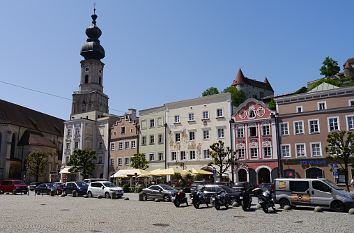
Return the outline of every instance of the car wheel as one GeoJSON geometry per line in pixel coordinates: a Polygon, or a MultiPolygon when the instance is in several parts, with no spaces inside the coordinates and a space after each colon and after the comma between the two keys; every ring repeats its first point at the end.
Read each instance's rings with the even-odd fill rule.
{"type": "Polygon", "coordinates": [[[170,202],[170,196],[168,195],[164,195],[163,198],[164,201],[166,202],[170,202]]]}
{"type": "Polygon", "coordinates": [[[88,197],[90,198],[94,197],[92,195],[92,192],[90,190],[88,193],[88,197]]]}
{"type": "Polygon", "coordinates": [[[280,208],[284,208],[286,205],[290,206],[290,203],[288,199],[282,198],[284,199],[280,199],[279,202],[280,208]]]}
{"type": "Polygon", "coordinates": [[[105,198],[108,199],[110,198],[110,195],[107,191],[105,194],[105,198]]]}
{"type": "Polygon", "coordinates": [[[143,201],[147,201],[148,197],[147,198],[147,194],[143,193],[143,197],[142,195],[143,199],[143,201]]]}
{"type": "Polygon", "coordinates": [[[343,212],[345,211],[345,207],[343,203],[340,201],[334,201],[331,205],[331,209],[337,212],[343,212]]]}

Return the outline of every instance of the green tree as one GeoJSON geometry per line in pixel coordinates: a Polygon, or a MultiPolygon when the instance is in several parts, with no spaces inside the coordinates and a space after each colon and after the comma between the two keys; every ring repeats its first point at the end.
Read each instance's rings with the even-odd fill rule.
{"type": "Polygon", "coordinates": [[[131,166],[136,169],[142,169],[144,170],[148,168],[149,167],[148,162],[146,159],[144,154],[138,153],[136,154],[134,154],[132,158],[131,156],[131,166]]]}
{"type": "Polygon", "coordinates": [[[338,73],[340,71],[340,67],[338,66],[338,62],[329,57],[326,57],[322,64],[324,65],[320,68],[321,73],[319,74],[326,76],[324,77],[329,77],[334,75],[338,73]]]}
{"type": "Polygon", "coordinates": [[[211,87],[207,89],[202,93],[202,96],[207,96],[212,95],[219,94],[219,93],[218,89],[214,87],[211,87]]]}
{"type": "Polygon", "coordinates": [[[348,168],[349,164],[354,165],[354,134],[349,131],[341,131],[339,132],[335,132],[328,134],[327,139],[328,144],[326,147],[326,152],[328,153],[327,157],[326,157],[330,164],[335,164],[339,165],[338,172],[345,175],[345,181],[346,187],[349,193],[348,176],[348,168]]]}
{"type": "Polygon", "coordinates": [[[234,158],[234,154],[229,147],[224,148],[224,144],[225,143],[220,140],[218,142],[214,143],[209,147],[212,149],[207,152],[211,156],[212,160],[208,165],[213,167],[217,171],[219,178],[220,182],[222,179],[222,175],[229,167],[234,165],[236,163],[236,159],[234,158]]]}
{"type": "Polygon", "coordinates": [[[269,109],[272,110],[276,110],[276,104],[273,98],[269,101],[268,106],[269,104],[269,109]]]}
{"type": "Polygon", "coordinates": [[[238,106],[245,101],[245,97],[243,91],[239,90],[234,86],[232,86],[225,88],[223,91],[223,93],[227,93],[227,92],[231,93],[231,98],[233,105],[237,107],[238,106]]]}
{"type": "Polygon", "coordinates": [[[28,155],[26,159],[26,175],[29,177],[35,177],[35,181],[38,182],[39,178],[40,177],[45,175],[48,161],[48,158],[46,153],[37,151],[38,152],[33,152],[28,155]]]}
{"type": "Polygon", "coordinates": [[[79,172],[84,178],[85,179],[89,177],[90,174],[91,176],[95,168],[95,164],[93,162],[96,158],[96,152],[91,150],[83,149],[84,150],[79,149],[74,151],[69,160],[67,163],[68,166],[72,166],[69,170],[69,172],[73,172],[75,173],[79,172]]]}

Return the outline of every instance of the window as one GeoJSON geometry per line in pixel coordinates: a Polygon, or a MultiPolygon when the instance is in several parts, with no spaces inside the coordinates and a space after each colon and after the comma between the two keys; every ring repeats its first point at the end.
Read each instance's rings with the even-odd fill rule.
{"type": "Polygon", "coordinates": [[[175,140],[176,142],[180,142],[180,133],[175,133],[175,140]]]}
{"type": "Polygon", "coordinates": [[[130,159],[129,158],[125,158],[125,165],[128,166],[129,166],[129,161],[130,159]]]}
{"type": "Polygon", "coordinates": [[[66,149],[69,150],[70,148],[70,143],[66,143],[66,149]]]}
{"type": "Polygon", "coordinates": [[[142,136],[142,145],[146,145],[146,136],[142,136]]]}
{"type": "Polygon", "coordinates": [[[330,117],[332,118],[328,118],[329,132],[338,131],[340,130],[339,123],[339,121],[338,117],[330,117]]]}
{"type": "Polygon", "coordinates": [[[103,142],[99,142],[99,149],[103,149],[103,142]]]}
{"type": "Polygon", "coordinates": [[[304,133],[303,126],[303,121],[295,121],[294,124],[294,133],[295,135],[302,134],[304,133]]]}
{"type": "Polygon", "coordinates": [[[270,158],[272,156],[271,147],[263,147],[264,158],[270,158]]]}
{"type": "Polygon", "coordinates": [[[280,123],[280,134],[281,136],[285,135],[289,135],[289,131],[288,122],[284,123],[280,123]]]}
{"type": "Polygon", "coordinates": [[[270,134],[270,126],[268,125],[263,125],[262,128],[262,135],[265,136],[269,136],[270,134]]]}
{"type": "Polygon", "coordinates": [[[295,144],[295,147],[296,157],[305,157],[306,155],[305,148],[305,144],[295,144]]]}
{"type": "Polygon", "coordinates": [[[243,159],[245,156],[245,149],[241,148],[243,149],[238,149],[237,152],[237,156],[239,159],[243,159]]]}
{"type": "Polygon", "coordinates": [[[321,150],[321,144],[319,143],[313,143],[309,144],[311,145],[311,155],[315,157],[316,156],[320,156],[322,155],[321,150]]]}
{"type": "Polygon", "coordinates": [[[196,159],[196,156],[195,151],[189,151],[190,159],[191,160],[192,160],[196,159]]]}
{"type": "Polygon", "coordinates": [[[101,86],[102,83],[102,79],[100,75],[99,77],[99,83],[101,86]]]}
{"type": "Polygon", "coordinates": [[[349,106],[352,106],[353,108],[354,104],[354,100],[349,100],[349,106]]]}
{"type": "Polygon", "coordinates": [[[315,167],[311,167],[307,169],[306,168],[305,174],[306,178],[321,178],[325,177],[322,175],[324,174],[322,169],[315,167]]]}
{"type": "Polygon", "coordinates": [[[115,132],[114,130],[113,135],[116,136],[116,131],[115,132]]]}
{"type": "Polygon", "coordinates": [[[79,147],[79,142],[76,141],[75,144],[75,149],[78,149],[79,147]]]}
{"type": "Polygon", "coordinates": [[[154,143],[154,135],[150,135],[150,145],[153,145],[154,143]]]}
{"type": "MultiPolygon", "coordinates": [[[[256,116],[254,111],[252,108],[249,112],[248,117],[251,118],[255,118],[255,116],[256,116]]],[[[255,98],[257,98],[256,96],[255,98]]]]}
{"type": "Polygon", "coordinates": [[[354,116],[347,116],[347,126],[348,130],[353,130],[354,128],[354,116]]]}
{"type": "Polygon", "coordinates": [[[189,118],[188,116],[189,121],[194,121],[195,120],[194,115],[194,113],[189,113],[189,118]]]}
{"type": "Polygon", "coordinates": [[[209,130],[203,130],[203,139],[205,140],[209,139],[210,135],[209,137],[209,130]]]}
{"type": "Polygon", "coordinates": [[[296,108],[296,112],[299,113],[300,113],[304,110],[302,110],[302,106],[297,106],[296,108]]]}
{"type": "Polygon", "coordinates": [[[112,151],[114,151],[115,147],[115,145],[113,141],[110,145],[111,152],[112,151]]]}
{"type": "Polygon", "coordinates": [[[181,151],[180,154],[180,160],[185,160],[186,159],[186,155],[185,151],[181,151]]]}
{"type": "Polygon", "coordinates": [[[129,141],[126,141],[125,144],[125,149],[129,149],[129,141]]]}
{"type": "Polygon", "coordinates": [[[118,158],[117,161],[117,166],[122,166],[122,158],[118,158]]]}
{"type": "Polygon", "coordinates": [[[224,130],[225,129],[222,128],[218,129],[218,138],[224,138],[224,130]]]}
{"type": "Polygon", "coordinates": [[[124,143],[120,142],[118,144],[118,149],[121,150],[123,149],[123,144],[124,143]]]}
{"type": "Polygon", "coordinates": [[[209,151],[210,150],[203,150],[203,158],[205,159],[209,159],[210,158],[209,151]]]}
{"type": "Polygon", "coordinates": [[[326,102],[320,102],[316,103],[318,104],[318,110],[325,110],[326,108],[326,102]]]}
{"type": "Polygon", "coordinates": [[[194,131],[190,131],[189,134],[189,141],[194,141],[195,139],[195,132],[194,131]]]}
{"type": "Polygon", "coordinates": [[[136,141],[134,140],[132,141],[131,142],[131,148],[134,149],[136,148],[136,141]]]}
{"type": "Polygon", "coordinates": [[[71,135],[71,129],[67,129],[67,136],[70,137],[71,135]]]}
{"type": "Polygon", "coordinates": [[[155,126],[155,124],[154,119],[151,119],[150,122],[150,128],[154,128],[155,126]]]}
{"type": "Polygon", "coordinates": [[[309,132],[310,134],[319,133],[319,121],[316,119],[312,120],[309,120],[309,132]]]}
{"type": "Polygon", "coordinates": [[[295,170],[291,169],[288,169],[284,170],[284,178],[295,178],[295,170]]]}
{"type": "Polygon", "coordinates": [[[75,130],[75,136],[80,136],[80,130],[81,129],[77,128],[75,130]]]}
{"type": "Polygon", "coordinates": [[[219,108],[218,108],[216,113],[217,117],[223,117],[223,109],[219,108]]]}
{"type": "Polygon", "coordinates": [[[250,148],[250,152],[251,158],[257,158],[258,156],[258,149],[256,148],[250,148]]]}
{"type": "Polygon", "coordinates": [[[163,139],[162,134],[158,134],[158,143],[161,144],[163,143],[163,139]]]}
{"type": "Polygon", "coordinates": [[[174,122],[176,123],[180,123],[180,119],[179,115],[175,115],[174,118],[174,122]]]}
{"type": "Polygon", "coordinates": [[[91,67],[87,66],[85,68],[85,72],[89,72],[90,68],[91,67]]]}
{"type": "Polygon", "coordinates": [[[281,145],[281,156],[284,157],[288,157],[292,156],[290,154],[290,145],[287,144],[283,145],[285,144],[281,145]]]}
{"type": "Polygon", "coordinates": [[[110,160],[110,166],[113,166],[114,164],[114,159],[112,157],[110,160]]]}
{"type": "Polygon", "coordinates": [[[174,161],[176,160],[177,156],[177,152],[171,152],[171,160],[174,161]]]}
{"type": "Polygon", "coordinates": [[[66,156],[66,162],[68,162],[70,158],[70,156],[66,156]]]}
{"type": "Polygon", "coordinates": [[[327,185],[320,181],[312,181],[312,187],[317,190],[324,192],[330,192],[331,190],[331,188],[327,185]]]}
{"type": "Polygon", "coordinates": [[[202,115],[202,119],[209,119],[209,115],[208,111],[203,111],[202,115]]]}
{"type": "Polygon", "coordinates": [[[249,129],[249,133],[250,137],[257,137],[257,127],[255,126],[250,126],[249,129]]]}
{"type": "Polygon", "coordinates": [[[163,160],[163,153],[161,152],[158,153],[158,158],[160,161],[163,160]]]}
{"type": "Polygon", "coordinates": [[[147,125],[146,120],[142,120],[141,123],[141,129],[146,129],[147,126],[145,125],[147,125]]]}
{"type": "Polygon", "coordinates": [[[304,191],[308,190],[309,186],[309,182],[307,181],[289,181],[290,190],[296,192],[306,192],[304,191]]]}
{"type": "Polygon", "coordinates": [[[85,75],[85,84],[89,83],[88,82],[88,80],[89,76],[87,75],[85,75]]]}
{"type": "Polygon", "coordinates": [[[99,156],[99,160],[98,163],[101,164],[103,163],[103,157],[101,156],[99,156]]]}
{"type": "Polygon", "coordinates": [[[243,138],[244,136],[244,131],[243,127],[238,127],[236,130],[237,138],[243,138]]]}
{"type": "Polygon", "coordinates": [[[154,153],[150,153],[149,156],[150,161],[154,161],[154,153]]]}
{"type": "Polygon", "coordinates": [[[120,133],[123,134],[125,134],[125,126],[122,126],[120,129],[120,133]]]}

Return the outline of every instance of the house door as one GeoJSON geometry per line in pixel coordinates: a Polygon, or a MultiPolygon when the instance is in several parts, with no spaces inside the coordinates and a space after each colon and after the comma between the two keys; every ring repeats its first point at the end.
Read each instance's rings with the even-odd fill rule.
{"type": "Polygon", "coordinates": [[[245,169],[240,169],[238,172],[238,181],[241,182],[246,182],[247,180],[247,173],[245,169]]]}
{"type": "Polygon", "coordinates": [[[258,175],[258,184],[267,183],[271,183],[270,172],[267,168],[261,168],[260,170],[259,168],[258,175]]]}

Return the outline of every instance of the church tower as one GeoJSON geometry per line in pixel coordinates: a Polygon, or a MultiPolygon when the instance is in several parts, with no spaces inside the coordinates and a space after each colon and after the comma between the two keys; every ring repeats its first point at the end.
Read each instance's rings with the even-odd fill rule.
{"type": "Polygon", "coordinates": [[[80,54],[85,59],[81,61],[81,74],[79,91],[73,93],[73,98],[71,115],[71,119],[84,118],[95,120],[99,117],[108,114],[108,96],[103,93],[103,71],[104,65],[101,61],[105,56],[104,48],[101,46],[99,38],[103,32],[97,27],[96,22],[97,16],[94,9],[94,14],[91,15],[92,23],[86,30],[87,39],[85,44],[82,46],[80,54]]]}

